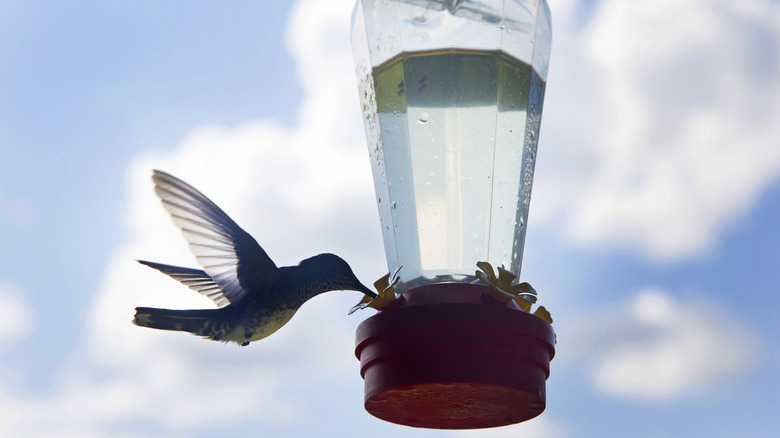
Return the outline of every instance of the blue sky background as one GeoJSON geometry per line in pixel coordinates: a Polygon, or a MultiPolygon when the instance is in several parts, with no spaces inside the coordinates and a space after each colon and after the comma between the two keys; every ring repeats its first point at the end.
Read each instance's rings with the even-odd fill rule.
{"type": "Polygon", "coordinates": [[[534,285],[554,317],[559,343],[548,386],[548,409],[540,418],[513,427],[467,432],[412,430],[378,421],[362,410],[362,385],[353,351],[354,328],[370,313],[345,314],[359,297],[347,292],[322,295],[307,303],[291,323],[270,338],[241,349],[180,334],[138,329],[129,324],[135,305],[180,308],[208,307],[210,302],[132,260],[139,258],[194,267],[185,243],[152,193],[150,169],[165,169],[200,188],[254,236],[279,265],[293,264],[317,252],[334,252],[348,259],[366,284],[386,271],[348,39],[352,0],[284,2],[0,2],[0,237],[0,435],[9,437],[272,436],[397,436],[580,437],[613,436],[772,436],[780,427],[780,374],[778,256],[780,231],[780,3],[768,0],[551,0],[554,38],[522,277],[534,285]]]}

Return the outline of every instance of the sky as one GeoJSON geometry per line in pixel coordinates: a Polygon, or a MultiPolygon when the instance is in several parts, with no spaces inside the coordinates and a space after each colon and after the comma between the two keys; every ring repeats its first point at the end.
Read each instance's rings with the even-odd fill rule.
{"type": "Polygon", "coordinates": [[[291,2],[134,1],[0,2],[0,346],[0,435],[7,437],[159,437],[328,436],[551,437],[656,436],[770,437],[780,428],[780,342],[778,262],[780,207],[780,2],[773,0],[549,0],[553,21],[553,42],[522,274],[540,293],[540,302],[552,312],[558,341],[547,385],[547,410],[538,418],[518,425],[478,431],[438,431],[401,427],[373,418],[362,409],[363,387],[354,353],[354,328],[374,311],[346,313],[360,298],[356,292],[326,293],[306,303],[289,324],[270,337],[245,348],[202,340],[195,336],[142,329],[130,324],[134,307],[207,308],[210,301],[133,260],[140,259],[196,267],[183,239],[154,195],[150,175],[155,168],[172,173],[203,191],[255,238],[278,265],[290,265],[319,252],[334,252],[348,260],[366,285],[387,272],[348,38],[353,0],[291,2]]]}

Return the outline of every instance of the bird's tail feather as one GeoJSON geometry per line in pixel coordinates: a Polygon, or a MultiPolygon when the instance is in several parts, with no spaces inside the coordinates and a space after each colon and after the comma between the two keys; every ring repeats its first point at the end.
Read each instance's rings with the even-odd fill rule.
{"type": "Polygon", "coordinates": [[[138,307],[133,321],[134,325],[162,330],[181,331],[187,332],[215,340],[223,340],[228,331],[220,316],[222,309],[186,310],[174,310],[142,307],[138,307]]]}

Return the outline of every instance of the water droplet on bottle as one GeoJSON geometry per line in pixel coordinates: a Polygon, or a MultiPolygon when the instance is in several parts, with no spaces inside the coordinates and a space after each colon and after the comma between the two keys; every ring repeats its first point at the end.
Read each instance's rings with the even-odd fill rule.
{"type": "Polygon", "coordinates": [[[419,121],[422,123],[426,123],[427,122],[429,118],[429,114],[426,112],[422,112],[419,117],[419,121]]]}
{"type": "Polygon", "coordinates": [[[391,204],[391,208],[394,209],[396,209],[396,203],[394,200],[391,204]]]}

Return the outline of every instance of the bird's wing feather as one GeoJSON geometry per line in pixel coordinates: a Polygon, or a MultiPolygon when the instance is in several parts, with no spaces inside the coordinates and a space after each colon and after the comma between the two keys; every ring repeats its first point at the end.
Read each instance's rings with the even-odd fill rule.
{"type": "Polygon", "coordinates": [[[218,285],[226,299],[232,303],[237,302],[250,291],[260,292],[269,288],[277,272],[276,266],[256,241],[242,229],[215,204],[194,188],[175,177],[159,170],[155,170],[152,178],[155,184],[155,191],[176,224],[182,231],[191,251],[209,276],[218,285]]]}
{"type": "Polygon", "coordinates": [[[151,262],[142,260],[138,260],[138,262],[157,270],[184,284],[193,290],[209,298],[219,307],[223,307],[231,303],[225,296],[219,286],[206,272],[201,270],[174,266],[151,262]]]}

